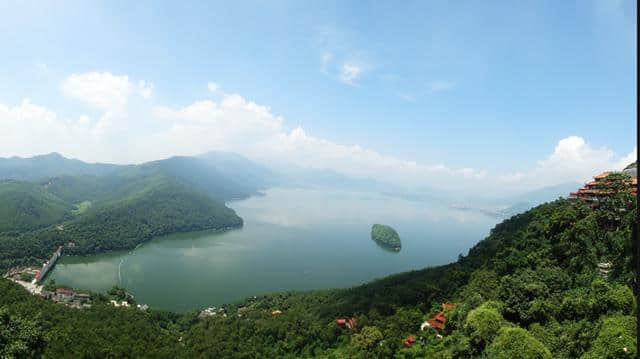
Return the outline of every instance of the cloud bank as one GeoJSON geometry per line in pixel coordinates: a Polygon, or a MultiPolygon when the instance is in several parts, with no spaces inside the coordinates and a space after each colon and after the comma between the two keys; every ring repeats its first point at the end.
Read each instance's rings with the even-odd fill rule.
{"type": "Polygon", "coordinates": [[[26,100],[16,105],[0,104],[0,157],[28,156],[56,151],[66,156],[94,162],[136,163],[179,155],[193,155],[212,150],[232,151],[260,161],[273,161],[294,163],[301,166],[333,170],[356,177],[368,177],[408,186],[432,186],[451,189],[494,188],[520,190],[571,181],[584,181],[600,171],[610,169],[620,169],[635,159],[635,150],[621,157],[608,148],[593,148],[581,137],[571,136],[561,139],[547,157],[540,160],[527,171],[494,173],[472,168],[452,168],[444,164],[422,164],[383,154],[356,144],[343,144],[309,134],[301,127],[287,129],[285,119],[273,113],[268,107],[257,104],[237,94],[223,94],[219,101],[202,100],[178,107],[153,103],[153,84],[146,81],[134,81],[125,75],[114,75],[108,72],[92,72],[83,74],[72,74],[62,82],[62,93],[67,97],[98,111],[98,116],[79,115],[69,118],[60,116],[56,111],[26,100]]]}

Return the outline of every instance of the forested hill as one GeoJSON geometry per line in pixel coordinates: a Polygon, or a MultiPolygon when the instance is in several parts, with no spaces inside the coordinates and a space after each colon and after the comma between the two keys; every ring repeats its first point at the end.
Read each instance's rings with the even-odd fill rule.
{"type": "Polygon", "coordinates": [[[237,227],[242,225],[242,219],[232,210],[210,193],[188,185],[164,171],[155,167],[132,166],[100,176],[87,175],[54,177],[33,183],[8,180],[0,181],[0,197],[3,201],[0,225],[0,270],[20,265],[39,265],[59,246],[64,245],[66,254],[91,254],[109,250],[128,249],[157,236],[171,233],[237,227]]]}
{"type": "Polygon", "coordinates": [[[258,358],[290,357],[363,358],[636,358],[636,309],[632,286],[635,270],[632,260],[631,229],[637,214],[634,200],[629,194],[622,193],[594,209],[565,199],[545,204],[504,221],[456,263],[395,275],[350,289],[274,294],[225,306],[229,315],[198,319],[196,313],[176,314],[158,311],[141,312],[134,309],[121,309],[98,304],[87,310],[73,310],[29,295],[22,289],[5,281],[0,282],[0,308],[0,332],[9,338],[4,340],[32,356],[42,355],[47,357],[122,356],[258,358]],[[456,303],[457,307],[445,310],[446,322],[440,339],[433,330],[420,331],[421,324],[439,311],[442,303],[456,303]],[[358,318],[354,331],[338,326],[335,318],[358,318]],[[403,344],[410,334],[417,340],[409,348],[403,344]]]}
{"type": "Polygon", "coordinates": [[[28,158],[17,157],[5,158],[0,158],[0,179],[10,179],[31,181],[51,177],[65,175],[88,175],[102,175],[123,167],[118,165],[97,163],[87,163],[79,160],[66,158],[56,152],[44,155],[40,155],[28,158]]]}
{"type": "Polygon", "coordinates": [[[50,193],[43,187],[36,184],[12,180],[0,180],[0,233],[11,231],[25,231],[48,226],[62,221],[71,217],[72,205],[65,201],[50,193]]]}
{"type": "MultiPolygon", "coordinates": [[[[66,158],[57,153],[24,158],[17,157],[0,158],[0,179],[10,179],[26,181],[47,185],[51,179],[58,179],[70,186],[65,189],[73,188],[65,194],[78,196],[85,197],[103,195],[116,186],[123,186],[125,181],[137,181],[142,178],[159,174],[172,178],[181,184],[205,192],[221,201],[248,197],[255,194],[259,191],[280,183],[283,179],[274,172],[237,154],[212,151],[196,157],[179,156],[135,165],[122,165],[95,163],[87,163],[79,160],[66,158]]],[[[56,192],[64,197],[64,193],[56,192]]]]}

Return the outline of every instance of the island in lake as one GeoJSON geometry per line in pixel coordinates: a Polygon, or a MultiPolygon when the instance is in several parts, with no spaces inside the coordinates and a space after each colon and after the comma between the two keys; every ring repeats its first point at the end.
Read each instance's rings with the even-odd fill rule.
{"type": "Polygon", "coordinates": [[[388,247],[398,252],[401,248],[401,242],[398,233],[391,227],[386,225],[378,224],[373,224],[371,232],[371,238],[379,244],[385,247],[388,247]]]}

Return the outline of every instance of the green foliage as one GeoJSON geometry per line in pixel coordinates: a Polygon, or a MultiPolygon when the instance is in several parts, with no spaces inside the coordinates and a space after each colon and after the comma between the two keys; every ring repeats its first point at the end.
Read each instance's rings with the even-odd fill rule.
{"type": "Polygon", "coordinates": [[[636,348],[637,342],[636,321],[636,317],[616,315],[618,316],[607,317],[602,320],[600,330],[589,351],[582,356],[583,359],[603,359],[626,358],[636,358],[636,348]]]}
{"type": "Polygon", "coordinates": [[[24,272],[20,274],[20,280],[27,282],[31,282],[34,278],[34,275],[30,273],[24,272]]]}
{"type": "Polygon", "coordinates": [[[42,186],[30,183],[11,180],[1,180],[0,186],[0,233],[10,231],[21,232],[41,228],[61,221],[70,218],[72,206],[49,192],[42,186]]]}
{"type": "Polygon", "coordinates": [[[365,350],[370,350],[374,348],[379,342],[383,340],[383,335],[377,327],[373,326],[365,326],[361,332],[354,335],[351,341],[354,346],[360,349],[365,350]]]}
{"type": "Polygon", "coordinates": [[[92,254],[110,250],[129,249],[156,236],[177,232],[197,231],[211,229],[222,229],[241,226],[242,220],[234,211],[203,193],[188,189],[168,178],[160,175],[146,174],[93,193],[97,197],[90,208],[66,221],[43,229],[0,235],[0,269],[18,265],[37,264],[48,258],[57,246],[73,243],[72,247],[65,247],[65,254],[92,254]],[[110,194],[103,197],[101,191],[110,194]]]}
{"type": "Polygon", "coordinates": [[[481,269],[473,272],[463,294],[462,295],[467,298],[471,297],[473,295],[479,295],[482,301],[497,299],[499,294],[498,291],[500,287],[500,279],[494,271],[486,270],[481,269]]]}
{"type": "Polygon", "coordinates": [[[6,307],[0,307],[0,358],[33,358],[39,356],[45,347],[46,344],[43,332],[36,322],[25,319],[20,316],[11,315],[6,307]]]}
{"type": "Polygon", "coordinates": [[[551,359],[552,355],[547,348],[523,328],[511,327],[503,327],[496,338],[488,347],[486,351],[486,357],[494,359],[551,359]]]}
{"type": "Polygon", "coordinates": [[[464,328],[465,332],[469,337],[471,345],[475,352],[480,353],[484,349],[486,345],[490,343],[497,334],[500,328],[505,324],[505,320],[499,312],[493,309],[483,306],[480,307],[471,311],[467,316],[464,328]]]}
{"type": "Polygon", "coordinates": [[[398,250],[401,246],[401,242],[398,234],[392,227],[385,225],[377,224],[373,224],[371,232],[371,238],[375,241],[381,244],[398,250]]]}

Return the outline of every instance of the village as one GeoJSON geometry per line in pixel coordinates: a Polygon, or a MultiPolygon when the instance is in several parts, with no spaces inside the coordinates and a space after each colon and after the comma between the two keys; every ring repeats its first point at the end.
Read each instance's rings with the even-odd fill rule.
{"type": "MultiPolygon", "coordinates": [[[[20,285],[33,295],[37,295],[51,301],[65,305],[69,307],[79,309],[91,307],[93,296],[89,291],[76,290],[52,283],[44,284],[44,280],[46,276],[54,267],[58,260],[61,256],[63,247],[61,245],[42,266],[41,268],[31,266],[27,267],[17,267],[10,270],[2,276],[20,285]]],[[[111,299],[107,302],[115,307],[121,307],[126,308],[134,306],[138,309],[145,311],[150,307],[145,304],[135,304],[131,295],[123,291],[120,295],[112,295],[116,299],[111,299]]]]}

